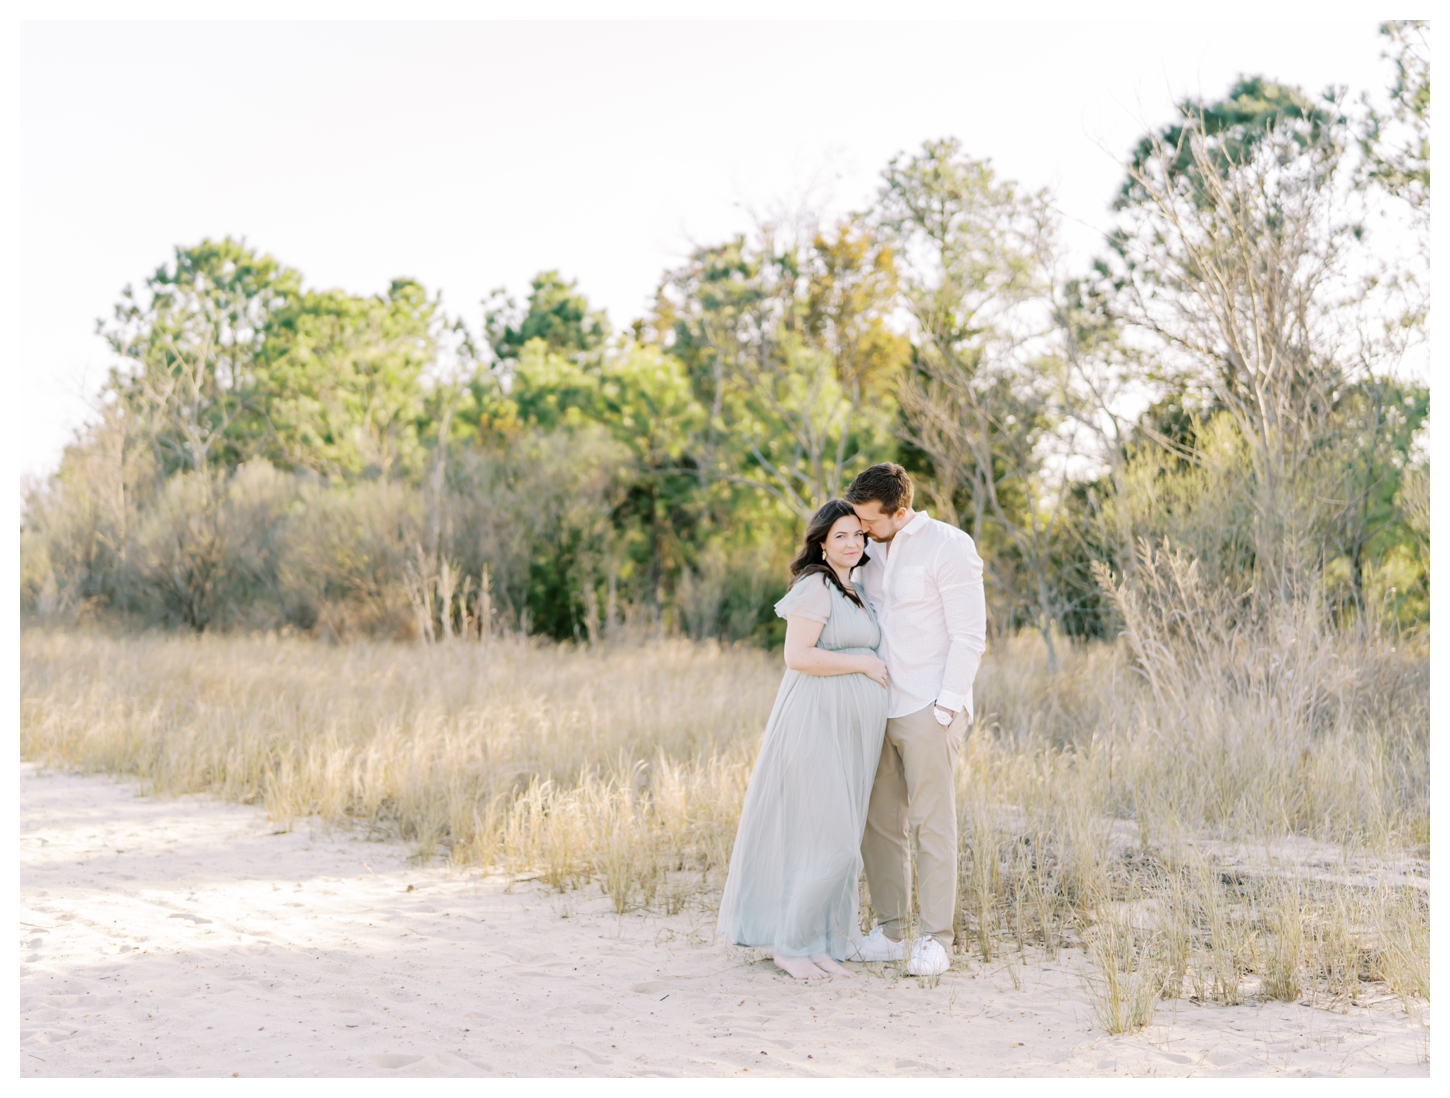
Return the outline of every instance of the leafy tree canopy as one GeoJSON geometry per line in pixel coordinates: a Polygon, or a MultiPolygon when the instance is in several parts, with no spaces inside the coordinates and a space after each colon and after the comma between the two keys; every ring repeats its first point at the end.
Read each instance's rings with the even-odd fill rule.
{"type": "Polygon", "coordinates": [[[1295,86],[1273,82],[1262,76],[1241,77],[1222,99],[1209,102],[1187,97],[1176,106],[1179,119],[1140,139],[1130,158],[1128,174],[1113,207],[1120,210],[1145,200],[1147,196],[1139,179],[1151,159],[1166,156],[1168,176],[1192,179],[1198,170],[1188,137],[1198,129],[1212,142],[1211,160],[1222,167],[1245,163],[1270,129],[1291,125],[1297,146],[1308,148],[1339,140],[1344,118],[1332,93],[1328,92],[1317,101],[1295,86]]]}
{"type": "Polygon", "coordinates": [[[489,310],[486,325],[493,351],[500,360],[518,359],[525,345],[536,338],[555,354],[572,355],[597,351],[607,339],[609,332],[607,320],[602,312],[591,311],[586,297],[577,292],[575,281],[565,281],[556,270],[543,271],[533,279],[526,312],[520,317],[512,300],[497,294],[489,310]]]}

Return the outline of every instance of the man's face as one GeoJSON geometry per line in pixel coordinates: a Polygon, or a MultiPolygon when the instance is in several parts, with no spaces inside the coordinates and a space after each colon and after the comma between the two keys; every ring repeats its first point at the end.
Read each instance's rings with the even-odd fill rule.
{"type": "Polygon", "coordinates": [[[889,542],[901,528],[906,525],[908,510],[903,506],[894,513],[888,513],[883,510],[879,501],[869,501],[864,503],[852,505],[857,517],[870,538],[877,542],[889,542]]]}

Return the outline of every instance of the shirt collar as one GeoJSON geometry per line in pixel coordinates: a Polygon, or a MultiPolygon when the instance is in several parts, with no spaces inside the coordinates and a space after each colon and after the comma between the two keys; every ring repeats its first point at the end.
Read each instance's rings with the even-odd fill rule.
{"type": "Polygon", "coordinates": [[[896,538],[905,534],[918,532],[923,529],[930,520],[928,513],[925,510],[917,512],[911,521],[897,533],[896,538]]]}

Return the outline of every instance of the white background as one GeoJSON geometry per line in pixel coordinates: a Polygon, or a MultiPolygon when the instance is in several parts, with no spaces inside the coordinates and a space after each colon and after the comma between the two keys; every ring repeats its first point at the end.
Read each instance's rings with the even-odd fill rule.
{"type": "Polygon", "coordinates": [[[479,299],[500,285],[521,299],[534,272],[557,267],[621,326],[645,312],[662,270],[702,243],[746,227],[749,209],[765,211],[813,194],[840,210],[865,204],[887,159],[946,134],[1027,187],[1053,187],[1080,264],[1098,248],[1127,149],[1185,93],[1218,97],[1239,74],[1259,73],[1315,91],[1334,83],[1381,94],[1390,76],[1375,18],[1265,21],[1242,17],[1215,22],[611,23],[26,23],[17,31],[17,115],[10,148],[12,319],[5,346],[15,448],[22,474],[49,471],[104,379],[108,352],[93,330],[126,283],[139,284],[180,245],[232,233],[302,271],[309,285],[373,294],[401,275],[443,292],[445,308],[477,323],[479,299]]]}

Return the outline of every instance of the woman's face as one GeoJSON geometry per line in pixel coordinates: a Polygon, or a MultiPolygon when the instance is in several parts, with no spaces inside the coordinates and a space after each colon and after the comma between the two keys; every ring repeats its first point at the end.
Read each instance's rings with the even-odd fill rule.
{"type": "Polygon", "coordinates": [[[854,515],[846,515],[837,520],[830,528],[823,543],[823,551],[827,562],[835,568],[848,570],[856,566],[864,552],[866,535],[861,523],[854,515]]]}

